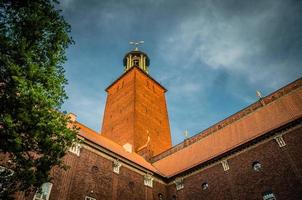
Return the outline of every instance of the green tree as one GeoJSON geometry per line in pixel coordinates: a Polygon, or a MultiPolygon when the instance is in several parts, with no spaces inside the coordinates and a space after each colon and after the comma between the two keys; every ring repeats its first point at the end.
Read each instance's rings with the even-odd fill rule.
{"type": "Polygon", "coordinates": [[[13,177],[11,176],[6,190],[0,189],[0,199],[17,191],[22,191],[38,187],[43,183],[49,181],[50,169],[55,166],[65,167],[62,159],[68,148],[76,139],[76,128],[68,128],[69,118],[59,111],[63,102],[67,98],[64,87],[67,83],[62,64],[66,61],[65,50],[73,41],[69,35],[70,31],[70,26],[64,19],[56,7],[58,1],[46,0],[0,0],[0,102],[1,106],[0,117],[0,155],[6,155],[5,166],[14,171],[13,177]]]}

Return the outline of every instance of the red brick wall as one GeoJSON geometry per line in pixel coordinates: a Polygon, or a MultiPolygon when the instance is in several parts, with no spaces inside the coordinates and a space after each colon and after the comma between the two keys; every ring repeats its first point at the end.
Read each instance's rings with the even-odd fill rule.
{"type": "Polygon", "coordinates": [[[133,68],[117,81],[108,89],[108,93],[101,134],[122,145],[129,143],[133,145],[135,150],[144,145],[147,142],[148,130],[151,138],[150,145],[151,151],[156,155],[166,150],[171,147],[171,139],[169,123],[165,97],[165,91],[162,87],[140,70],[136,68],[133,68]]]}
{"type": "Polygon", "coordinates": [[[123,78],[119,80],[107,90],[107,98],[106,103],[103,120],[102,129],[101,134],[121,145],[127,143],[134,144],[134,103],[135,105],[134,96],[134,73],[127,73],[123,78]]]}
{"type": "Polygon", "coordinates": [[[302,127],[296,130],[283,136],[287,146],[280,148],[274,139],[272,140],[240,154],[227,160],[230,167],[229,171],[224,171],[222,165],[219,163],[204,170],[194,175],[188,177],[184,179],[184,190],[176,191],[174,183],[168,187],[169,193],[169,198],[171,199],[173,195],[177,195],[178,199],[192,199],[190,200],[208,199],[262,199],[262,192],[269,190],[273,192],[277,199],[302,199],[302,180],[301,176],[302,172],[302,161],[301,157],[302,153],[301,143],[302,139],[302,127]],[[252,163],[255,161],[261,162],[262,169],[259,173],[252,169],[252,163]],[[210,187],[206,190],[202,190],[201,184],[206,181],[210,187]]]}
{"type": "Polygon", "coordinates": [[[122,165],[120,169],[120,174],[113,173],[112,168],[112,161],[106,159],[82,147],[79,157],[70,153],[65,157],[66,164],[70,166],[69,170],[65,171],[57,169],[53,169],[53,188],[50,196],[50,200],[56,200],[60,199],[69,200],[83,200],[86,195],[96,198],[98,200],[110,200],[114,199],[133,200],[143,200],[141,199],[149,200],[153,199],[153,191],[156,193],[161,193],[165,194],[165,186],[159,183],[154,181],[154,187],[151,188],[144,186],[144,176],[122,165]]]}
{"type": "MultiPolygon", "coordinates": [[[[81,148],[81,153],[79,157],[69,152],[65,158],[66,164],[70,165],[70,169],[66,171],[59,169],[54,169],[52,173],[54,178],[50,199],[53,200],[61,199],[68,200],[83,200],[86,195],[99,199],[148,200],[157,200],[160,192],[165,200],[171,200],[173,195],[177,196],[177,200],[224,199],[262,199],[262,193],[266,191],[271,190],[278,200],[283,199],[291,200],[302,199],[301,177],[302,171],[302,161],[301,157],[302,153],[301,143],[302,139],[302,129],[301,127],[283,135],[287,146],[280,148],[274,139],[260,144],[254,148],[248,149],[228,159],[228,163],[230,167],[229,171],[224,171],[221,163],[217,163],[204,169],[193,175],[184,178],[184,189],[177,191],[174,183],[167,186],[157,181],[153,181],[153,188],[145,187],[143,181],[143,175],[124,166],[120,167],[120,174],[113,174],[111,161],[85,148],[81,148]],[[253,170],[252,165],[254,161],[260,162],[262,166],[261,171],[257,172],[253,170]],[[206,181],[210,187],[206,190],[202,190],[201,184],[206,181]]],[[[17,200],[31,200],[32,196],[24,198],[20,194],[17,200]]]]}
{"type": "Polygon", "coordinates": [[[165,90],[148,77],[142,72],[138,70],[135,70],[136,75],[135,84],[136,90],[135,103],[135,146],[139,147],[146,143],[147,137],[147,131],[148,129],[151,139],[150,144],[150,148],[153,152],[155,156],[156,155],[170,148],[171,146],[171,139],[169,123],[165,97],[165,90]]]}

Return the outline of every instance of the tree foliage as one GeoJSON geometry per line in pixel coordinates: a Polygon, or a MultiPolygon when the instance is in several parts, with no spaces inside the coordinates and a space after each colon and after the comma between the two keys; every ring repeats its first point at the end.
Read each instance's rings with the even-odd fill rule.
{"type": "Polygon", "coordinates": [[[59,2],[48,0],[0,0],[0,102],[1,106],[0,117],[0,156],[6,155],[7,159],[0,165],[5,165],[14,171],[14,174],[10,180],[10,185],[14,186],[1,191],[0,196],[6,195],[17,190],[26,190],[29,188],[40,186],[43,182],[49,181],[49,177],[50,169],[54,166],[64,166],[61,159],[64,155],[67,149],[76,139],[76,129],[68,127],[69,119],[59,111],[63,102],[67,98],[64,87],[67,83],[62,65],[66,60],[65,51],[68,46],[73,43],[72,39],[69,35],[70,31],[70,27],[55,6],[59,2]]]}

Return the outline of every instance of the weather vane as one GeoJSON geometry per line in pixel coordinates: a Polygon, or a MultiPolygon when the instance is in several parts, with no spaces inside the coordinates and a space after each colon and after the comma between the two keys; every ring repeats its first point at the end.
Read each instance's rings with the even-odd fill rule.
{"type": "Polygon", "coordinates": [[[129,43],[130,45],[134,45],[135,47],[136,52],[138,50],[138,46],[144,43],[144,41],[130,41],[129,43]]]}

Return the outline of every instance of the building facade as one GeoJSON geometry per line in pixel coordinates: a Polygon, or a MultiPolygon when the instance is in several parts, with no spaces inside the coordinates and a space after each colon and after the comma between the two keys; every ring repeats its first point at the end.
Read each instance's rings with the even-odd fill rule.
{"type": "Polygon", "coordinates": [[[170,200],[231,199],[257,199],[261,200],[286,199],[302,199],[302,150],[301,146],[302,138],[302,79],[297,80],[265,97],[240,111],[177,145],[172,147],[167,108],[165,98],[166,89],[148,74],[150,60],[146,54],[136,49],[125,55],[124,62],[124,73],[106,89],[107,99],[101,133],[95,132],[76,120],[76,116],[71,114],[73,121],[80,129],[78,136],[82,142],[73,146],[64,158],[65,163],[71,167],[66,171],[56,168],[52,169],[53,181],[42,186],[42,192],[26,196],[20,192],[15,198],[21,200],[43,199],[58,200],[170,200]]]}

